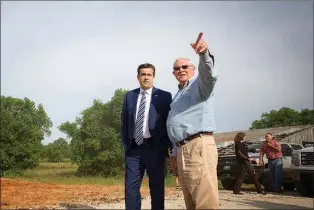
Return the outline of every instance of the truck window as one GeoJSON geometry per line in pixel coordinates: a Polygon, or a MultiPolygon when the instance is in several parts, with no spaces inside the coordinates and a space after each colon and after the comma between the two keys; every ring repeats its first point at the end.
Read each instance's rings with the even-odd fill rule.
{"type": "Polygon", "coordinates": [[[281,150],[283,155],[286,156],[291,156],[291,152],[290,147],[286,144],[281,144],[281,150]]]}
{"type": "Polygon", "coordinates": [[[300,145],[295,144],[291,144],[291,146],[293,149],[294,150],[298,150],[302,149],[302,146],[300,145]]]}

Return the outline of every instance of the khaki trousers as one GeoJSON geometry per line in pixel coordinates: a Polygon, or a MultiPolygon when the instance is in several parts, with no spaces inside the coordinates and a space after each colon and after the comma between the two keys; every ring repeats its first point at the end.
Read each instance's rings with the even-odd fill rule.
{"type": "Polygon", "coordinates": [[[201,209],[219,209],[218,181],[217,174],[217,170],[218,154],[216,144],[213,136],[207,135],[202,135],[202,136],[192,140],[186,144],[182,146],[177,148],[177,164],[179,177],[185,201],[186,207],[188,210],[201,209]]]}

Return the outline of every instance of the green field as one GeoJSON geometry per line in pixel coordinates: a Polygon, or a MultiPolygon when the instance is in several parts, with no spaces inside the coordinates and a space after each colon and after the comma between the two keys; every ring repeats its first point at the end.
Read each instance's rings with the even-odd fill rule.
{"type": "MultiPolygon", "coordinates": [[[[56,163],[46,162],[41,162],[37,168],[31,170],[27,170],[22,174],[16,175],[18,174],[8,174],[4,177],[9,178],[15,178],[22,179],[28,181],[43,182],[47,183],[68,184],[86,184],[107,185],[124,185],[124,177],[118,178],[107,178],[95,176],[85,177],[79,177],[75,175],[76,169],[77,171],[78,166],[69,162],[56,163]]],[[[166,187],[176,187],[175,178],[170,174],[168,174],[166,178],[165,183],[166,187]]],[[[143,182],[143,186],[148,186],[147,182],[143,182]]],[[[219,189],[223,189],[222,188],[221,184],[219,180],[219,189]]],[[[148,177],[145,175],[146,179],[148,177]]]]}
{"type": "MultiPolygon", "coordinates": [[[[37,168],[31,170],[27,170],[22,174],[16,175],[18,174],[8,174],[4,177],[11,178],[17,178],[29,181],[44,182],[48,183],[69,184],[89,184],[110,185],[123,185],[124,181],[123,177],[119,178],[107,178],[94,176],[86,177],[79,177],[75,175],[75,173],[78,167],[77,165],[69,163],[70,162],[56,163],[44,162],[39,164],[37,168]]],[[[170,175],[166,177],[166,186],[175,186],[175,180],[173,176],[170,175]]]]}

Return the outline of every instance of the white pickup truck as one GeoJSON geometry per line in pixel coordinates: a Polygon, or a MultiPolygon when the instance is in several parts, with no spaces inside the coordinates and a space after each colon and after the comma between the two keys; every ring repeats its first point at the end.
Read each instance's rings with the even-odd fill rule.
{"type": "Polygon", "coordinates": [[[293,178],[297,191],[303,196],[307,196],[314,197],[314,146],[312,145],[311,147],[307,147],[300,150],[293,151],[292,155],[291,164],[291,168],[293,176],[293,178]]]}
{"type": "MultiPolygon", "coordinates": [[[[288,190],[293,191],[295,188],[295,184],[293,180],[293,175],[291,165],[292,151],[297,151],[304,148],[302,145],[295,143],[284,142],[280,142],[281,146],[281,150],[283,154],[283,180],[282,187],[286,190],[288,190]]],[[[249,147],[250,151],[249,156],[255,159],[254,163],[252,162],[254,166],[254,164],[258,164],[259,158],[259,150],[261,146],[262,145],[252,145],[249,147]],[[255,150],[253,149],[251,148],[255,148],[255,150]]],[[[266,169],[268,169],[268,161],[266,157],[266,155],[264,155],[263,160],[266,169]]]]}
{"type": "MultiPolygon", "coordinates": [[[[238,177],[237,166],[236,161],[236,157],[234,153],[234,145],[230,145],[218,150],[219,156],[217,170],[218,179],[220,180],[225,190],[229,190],[233,189],[233,187],[238,177]]],[[[253,142],[247,141],[246,143],[248,147],[249,153],[248,152],[249,157],[253,159],[252,163],[259,177],[259,180],[264,187],[266,191],[273,192],[273,182],[271,174],[268,168],[268,161],[265,154],[263,158],[264,166],[259,166],[259,151],[262,145],[262,142],[253,142]]],[[[282,187],[286,190],[295,190],[295,184],[293,180],[293,174],[291,170],[291,161],[292,151],[299,150],[303,148],[303,146],[299,144],[293,143],[284,142],[280,142],[282,150],[283,156],[283,180],[282,187]]],[[[246,176],[243,183],[252,184],[252,182],[249,176],[246,176]]]]}

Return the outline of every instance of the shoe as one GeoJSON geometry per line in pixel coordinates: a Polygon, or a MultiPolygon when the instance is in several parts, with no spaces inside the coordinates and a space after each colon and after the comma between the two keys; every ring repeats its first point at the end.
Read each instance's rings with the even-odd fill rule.
{"type": "Polygon", "coordinates": [[[262,192],[258,192],[258,194],[266,195],[267,193],[264,191],[260,191],[262,192]]]}

